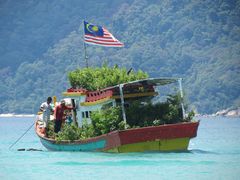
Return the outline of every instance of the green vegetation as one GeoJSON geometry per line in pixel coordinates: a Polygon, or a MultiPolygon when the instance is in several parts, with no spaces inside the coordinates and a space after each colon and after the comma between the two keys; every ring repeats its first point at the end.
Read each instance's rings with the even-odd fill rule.
{"type": "Polygon", "coordinates": [[[89,123],[85,120],[84,119],[82,127],[78,128],[74,123],[70,124],[64,123],[64,124],[60,132],[56,133],[54,133],[54,129],[53,122],[49,123],[47,135],[50,138],[56,139],[58,143],[59,142],[63,140],[67,140],[72,141],[82,139],[86,139],[88,138],[97,136],[108,133],[115,130],[123,130],[125,125],[120,116],[120,108],[118,107],[112,107],[99,111],[93,112],[91,116],[92,116],[92,121],[93,122],[89,123]]]}
{"type": "Polygon", "coordinates": [[[125,125],[122,119],[122,115],[121,112],[120,107],[110,107],[112,108],[107,108],[99,111],[93,112],[91,116],[93,129],[94,129],[94,135],[96,136],[108,133],[112,131],[118,130],[122,130],[126,127],[123,125],[125,125]]]}
{"type": "MultiPolygon", "coordinates": [[[[126,128],[132,128],[154,126],[165,124],[170,124],[189,121],[193,118],[194,114],[193,111],[187,118],[183,118],[181,106],[182,99],[179,93],[175,95],[168,95],[166,102],[152,103],[151,97],[145,98],[132,99],[126,101],[128,105],[125,107],[127,119],[127,125],[123,120],[120,106],[113,107],[110,105],[104,105],[101,110],[91,112],[91,122],[89,122],[85,119],[81,127],[79,128],[74,124],[64,124],[60,132],[56,134],[53,131],[53,127],[52,123],[49,123],[48,137],[54,138],[59,142],[65,140],[72,141],[80,139],[84,139],[97,136],[118,130],[122,130],[126,128]]],[[[126,68],[120,68],[116,65],[112,68],[105,65],[101,68],[89,68],[79,69],[69,72],[69,81],[74,88],[78,87],[90,90],[96,90],[126,82],[149,77],[146,72],[139,71],[137,73],[131,72],[127,73],[126,68]]]]}
{"type": "Polygon", "coordinates": [[[171,96],[170,95],[166,102],[162,102],[156,103],[154,104],[150,102],[142,104],[142,102],[140,101],[135,101],[129,104],[130,108],[126,108],[126,112],[128,119],[128,123],[131,127],[134,126],[140,127],[156,125],[165,124],[171,124],[175,123],[182,122],[184,121],[182,113],[180,97],[179,95],[174,95],[176,96],[171,96]]]}
{"type": "Polygon", "coordinates": [[[80,136],[81,138],[81,129],[77,127],[77,126],[72,123],[71,125],[65,124],[61,130],[61,131],[57,133],[56,138],[57,142],[59,142],[63,140],[67,140],[72,141],[79,139],[80,136]]]}
{"type": "Polygon", "coordinates": [[[184,77],[183,85],[190,105],[200,113],[212,113],[224,108],[240,106],[240,80],[239,76],[240,68],[240,23],[239,18],[240,2],[235,0],[207,0],[203,1],[185,0],[156,0],[152,1],[140,0],[107,0],[100,2],[96,0],[89,1],[73,0],[71,2],[55,0],[49,1],[42,1],[36,0],[20,2],[14,0],[0,1],[1,12],[0,25],[0,52],[1,56],[0,63],[0,113],[36,113],[41,103],[49,96],[55,95],[60,98],[63,91],[70,87],[68,83],[67,74],[78,67],[82,70],[85,66],[83,40],[83,20],[106,27],[115,37],[125,43],[125,48],[110,48],[87,45],[87,52],[90,67],[100,67],[105,60],[112,68],[115,63],[127,69],[142,70],[148,73],[150,77],[184,77]]]}
{"type": "MultiPolygon", "coordinates": [[[[126,128],[137,128],[151,126],[156,126],[164,124],[170,124],[182,122],[187,122],[191,121],[194,115],[193,111],[190,112],[187,117],[183,119],[182,112],[180,104],[181,103],[179,95],[171,95],[166,102],[153,104],[150,102],[147,104],[142,105],[139,101],[135,101],[129,105],[126,109],[127,121],[126,128]]],[[[53,130],[53,125],[49,130],[48,135],[53,138],[56,137],[56,140],[59,142],[63,140],[67,140],[72,141],[80,139],[85,139],[97,136],[111,132],[117,130],[125,130],[125,124],[122,117],[121,109],[119,106],[115,107],[106,107],[108,106],[102,108],[102,110],[92,112],[91,117],[91,124],[84,120],[82,127],[79,128],[72,124],[65,124],[62,129],[58,134],[52,134],[53,130]]]]}
{"type": "Polygon", "coordinates": [[[88,90],[95,90],[104,88],[112,86],[119,84],[128,82],[136,80],[144,79],[148,77],[148,74],[143,72],[140,70],[136,73],[131,71],[127,75],[127,71],[126,68],[120,68],[116,65],[113,67],[109,67],[105,64],[100,68],[96,67],[96,68],[91,67],[87,68],[80,69],[74,70],[76,71],[69,72],[68,76],[71,86],[75,88],[78,87],[84,88],[88,90]]]}

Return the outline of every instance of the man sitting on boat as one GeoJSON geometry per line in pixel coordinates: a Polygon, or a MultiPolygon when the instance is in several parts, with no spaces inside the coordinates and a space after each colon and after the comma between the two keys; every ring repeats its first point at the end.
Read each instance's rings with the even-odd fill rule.
{"type": "Polygon", "coordinates": [[[61,130],[62,123],[64,120],[64,111],[67,110],[71,110],[75,108],[66,106],[66,104],[65,100],[61,100],[61,103],[60,104],[56,106],[54,113],[54,132],[57,133],[61,130]]]}

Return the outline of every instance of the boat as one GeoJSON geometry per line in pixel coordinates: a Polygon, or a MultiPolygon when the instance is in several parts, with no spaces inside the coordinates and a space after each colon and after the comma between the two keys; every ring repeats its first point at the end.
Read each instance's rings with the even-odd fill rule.
{"type": "MultiPolygon", "coordinates": [[[[184,151],[188,150],[190,139],[196,137],[199,124],[199,121],[185,121],[168,124],[165,124],[143,127],[126,128],[122,130],[115,130],[108,133],[86,139],[74,140],[64,140],[58,141],[50,137],[46,137],[41,121],[37,120],[35,124],[35,131],[44,147],[52,151],[93,151],[118,153],[135,152],[161,152],[184,151]]],[[[63,97],[70,99],[69,101],[76,107],[76,112],[72,112],[74,116],[74,121],[81,127],[84,119],[91,123],[91,112],[101,109],[103,105],[109,104],[112,106],[121,106],[122,110],[122,115],[125,125],[128,121],[128,117],[126,115],[126,104],[139,99],[153,98],[159,95],[156,87],[162,86],[178,82],[181,97],[183,97],[182,88],[182,78],[149,78],[147,79],[139,80],[121,84],[95,91],[90,91],[80,88],[79,89],[73,88],[68,89],[67,91],[62,93],[63,97]]],[[[186,115],[183,103],[181,101],[181,107],[183,119],[186,118],[186,115]]]]}
{"type": "Polygon", "coordinates": [[[39,127],[39,126],[36,122],[36,133],[40,138],[41,142],[48,150],[57,151],[90,151],[113,152],[119,153],[132,152],[136,152],[169,151],[187,151],[190,139],[196,137],[199,123],[198,121],[196,122],[183,123],[164,125],[123,130],[111,132],[97,137],[91,138],[85,140],[65,141],[58,142],[53,139],[46,138],[39,127]]]}

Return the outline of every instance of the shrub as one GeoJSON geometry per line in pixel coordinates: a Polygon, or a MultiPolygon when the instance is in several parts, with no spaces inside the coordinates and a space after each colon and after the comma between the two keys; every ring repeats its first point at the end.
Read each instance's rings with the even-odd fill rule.
{"type": "Polygon", "coordinates": [[[84,120],[81,128],[79,128],[73,124],[70,125],[66,124],[62,127],[61,131],[57,134],[54,133],[53,128],[53,122],[49,122],[49,127],[48,136],[54,138],[59,142],[63,140],[68,140],[73,141],[79,139],[84,139],[97,136],[108,133],[112,131],[125,129],[125,125],[127,128],[137,128],[151,126],[156,126],[164,124],[171,124],[180,122],[184,122],[192,120],[194,113],[192,110],[184,120],[182,116],[181,103],[181,98],[179,98],[179,94],[175,95],[169,95],[166,102],[162,102],[154,104],[149,101],[143,105],[140,100],[136,101],[132,101],[126,109],[127,122],[126,126],[122,118],[122,112],[119,106],[115,107],[103,106],[102,110],[92,112],[91,117],[91,123],[88,123],[86,119],[84,120]]]}
{"type": "Polygon", "coordinates": [[[119,84],[136,80],[144,79],[148,77],[148,74],[142,71],[134,72],[132,71],[128,74],[126,68],[119,68],[119,67],[115,65],[114,67],[108,67],[107,65],[103,65],[103,67],[99,68],[98,67],[94,68],[90,67],[88,68],[78,69],[74,71],[69,72],[68,74],[68,78],[72,87],[75,88],[84,88],[92,91],[119,84]]]}
{"type": "Polygon", "coordinates": [[[127,121],[130,126],[132,127],[136,127],[136,126],[140,127],[144,127],[148,126],[166,124],[171,124],[180,122],[184,121],[183,119],[181,105],[181,100],[180,96],[177,94],[175,95],[169,95],[166,102],[162,102],[156,103],[154,104],[150,101],[144,104],[142,104],[140,100],[131,102],[128,108],[126,108],[127,121]]]}
{"type": "Polygon", "coordinates": [[[125,124],[122,120],[121,112],[120,107],[109,107],[111,108],[104,109],[99,111],[93,112],[91,116],[92,122],[93,127],[95,136],[96,136],[108,133],[115,130],[119,130],[124,129],[125,124]]]}
{"type": "Polygon", "coordinates": [[[72,123],[73,124],[66,124],[62,127],[61,131],[60,131],[56,134],[56,138],[54,138],[58,141],[56,142],[59,142],[63,140],[68,140],[72,141],[80,139],[81,135],[81,129],[77,127],[77,126],[72,123]]]}

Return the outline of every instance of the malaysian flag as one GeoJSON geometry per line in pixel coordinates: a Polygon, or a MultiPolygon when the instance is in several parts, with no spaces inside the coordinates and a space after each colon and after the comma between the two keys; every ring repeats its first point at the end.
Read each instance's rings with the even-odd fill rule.
{"type": "Polygon", "coordinates": [[[123,43],[119,41],[106,29],[100,26],[89,24],[89,23],[84,21],[84,29],[85,33],[84,38],[84,42],[90,44],[102,46],[111,47],[123,47],[124,45],[123,43]]]}

